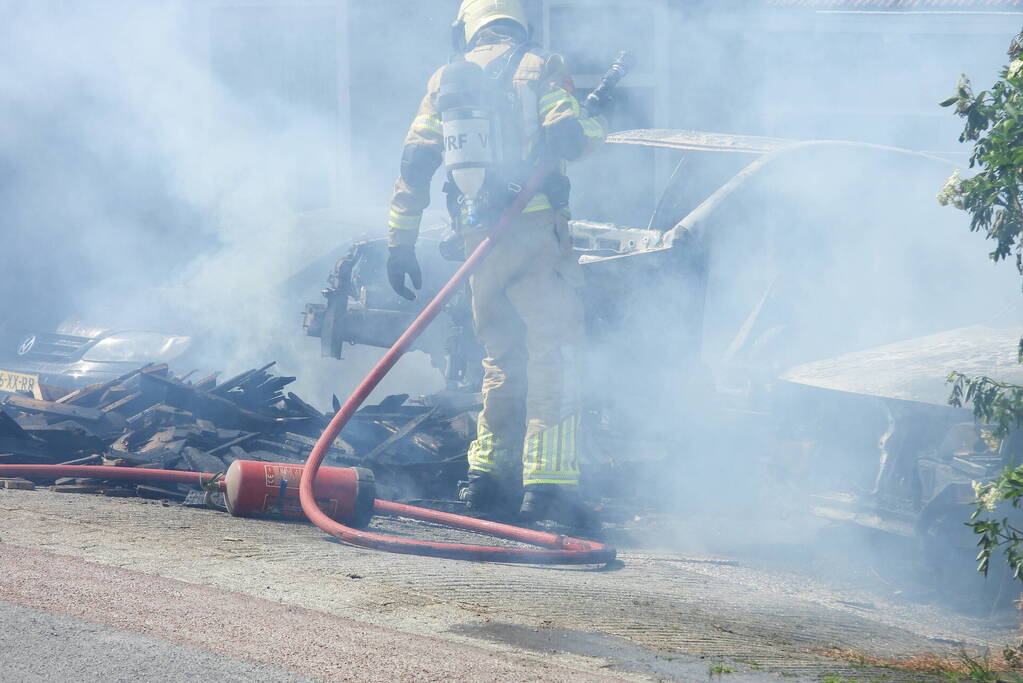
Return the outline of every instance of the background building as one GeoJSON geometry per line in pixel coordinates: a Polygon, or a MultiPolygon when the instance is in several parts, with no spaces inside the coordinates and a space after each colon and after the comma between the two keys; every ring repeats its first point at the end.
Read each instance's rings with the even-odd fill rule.
{"type": "MultiPolygon", "coordinates": [[[[615,127],[678,128],[805,139],[827,138],[854,139],[921,149],[952,149],[957,135],[957,120],[935,104],[952,90],[958,74],[965,71],[983,83],[1003,61],[1006,43],[1023,25],[1023,1],[948,0],[527,0],[537,42],[566,55],[580,88],[590,88],[621,48],[636,54],[638,67],[628,79],[615,127]]],[[[339,0],[197,0],[191,8],[211,67],[239,97],[250,99],[258,116],[274,117],[274,109],[256,107],[269,94],[314,111],[332,123],[330,137],[305,161],[320,170],[308,196],[308,209],[334,205],[349,195],[384,202],[398,160],[402,136],[430,73],[449,57],[449,26],[458,2],[339,0]]],[[[655,187],[671,168],[664,158],[639,181],[655,187]]]]}
{"type": "MultiPolygon", "coordinates": [[[[317,285],[329,267],[312,261],[360,235],[384,234],[388,198],[398,169],[403,137],[431,73],[450,57],[450,28],[458,0],[198,0],[67,3],[61,0],[19,0],[5,4],[0,25],[0,112],[0,201],[5,208],[0,247],[10,265],[0,271],[0,290],[23,293],[0,301],[0,336],[53,327],[70,315],[104,320],[131,318],[133,325],[173,327],[167,307],[189,324],[202,316],[210,327],[229,318],[240,293],[250,302],[246,324],[262,323],[270,316],[251,294],[263,287],[279,293],[279,283],[307,268],[317,285]],[[309,219],[297,226],[285,220],[297,213],[309,219]]],[[[590,88],[621,48],[635,52],[638,66],[625,82],[613,128],[674,128],[798,139],[848,139],[919,149],[959,152],[960,119],[936,105],[952,92],[960,72],[968,73],[981,88],[993,81],[1010,39],[1023,27],[1023,0],[525,0],[538,42],[565,54],[581,89],[590,88]]],[[[609,147],[572,170],[576,216],[642,225],[681,154],[609,147]]],[[[701,199],[750,159],[737,155],[703,156],[684,168],[686,192],[701,199]]],[[[295,301],[281,300],[281,326],[294,327],[295,301]]],[[[442,202],[434,201],[432,220],[443,218],[442,202]]]]}

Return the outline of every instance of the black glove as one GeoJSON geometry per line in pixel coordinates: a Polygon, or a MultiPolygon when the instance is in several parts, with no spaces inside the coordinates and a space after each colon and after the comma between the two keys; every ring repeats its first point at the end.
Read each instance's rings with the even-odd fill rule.
{"type": "Polygon", "coordinates": [[[587,115],[592,117],[603,116],[609,120],[613,118],[618,102],[616,95],[612,92],[606,92],[601,98],[589,97],[585,100],[585,111],[587,115]]]}
{"type": "Polygon", "coordinates": [[[414,246],[403,245],[390,247],[390,251],[387,263],[387,271],[389,283],[396,293],[409,300],[415,300],[416,296],[405,284],[406,274],[410,277],[413,287],[418,290],[422,288],[422,278],[420,266],[416,257],[414,246]]]}

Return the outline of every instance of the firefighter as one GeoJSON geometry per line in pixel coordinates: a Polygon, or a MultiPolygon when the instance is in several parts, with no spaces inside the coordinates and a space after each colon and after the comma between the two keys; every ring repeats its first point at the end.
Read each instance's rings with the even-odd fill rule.
{"type": "MultiPolygon", "coordinates": [[[[459,495],[472,510],[499,515],[516,507],[523,521],[550,520],[579,525],[586,517],[579,498],[580,401],[575,350],[582,340],[581,276],[568,231],[568,180],[564,173],[565,162],[578,159],[603,142],[606,124],[602,116],[591,116],[580,106],[562,57],[539,49],[529,41],[529,26],[520,0],[463,0],[454,27],[458,52],[506,90],[508,104],[498,116],[502,142],[500,167],[488,170],[488,179],[497,178],[478,207],[454,184],[450,172],[445,189],[453,221],[468,254],[486,237],[487,230],[543,158],[557,160],[559,170],[552,173],[470,281],[475,331],[485,350],[482,409],[477,434],[468,451],[469,477],[459,495]]],[[[397,294],[414,299],[405,278],[418,290],[422,279],[415,248],[423,210],[429,205],[431,178],[444,161],[443,123],[439,103],[444,87],[444,67],[433,76],[405,140],[400,173],[390,207],[388,277],[397,294]]]]}

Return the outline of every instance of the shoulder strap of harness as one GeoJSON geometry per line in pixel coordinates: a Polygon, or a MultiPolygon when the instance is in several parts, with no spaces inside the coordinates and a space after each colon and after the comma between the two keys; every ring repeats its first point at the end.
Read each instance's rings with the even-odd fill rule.
{"type": "Polygon", "coordinates": [[[525,56],[533,49],[539,47],[535,42],[526,41],[506,51],[502,57],[491,62],[484,70],[487,76],[494,80],[503,89],[509,88],[520,65],[525,56]]]}

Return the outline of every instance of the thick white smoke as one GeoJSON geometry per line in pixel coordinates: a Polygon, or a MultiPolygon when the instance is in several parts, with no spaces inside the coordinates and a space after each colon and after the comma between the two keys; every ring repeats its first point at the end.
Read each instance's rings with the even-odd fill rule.
{"type": "MultiPolygon", "coordinates": [[[[189,333],[202,341],[205,367],[232,372],[280,359],[283,373],[299,375],[298,392],[323,407],[332,392],[343,394],[380,351],[354,348],[347,362],[319,358],[319,341],[304,338],[298,317],[344,245],[359,236],[383,236],[390,181],[398,171],[401,141],[431,71],[443,62],[456,2],[198,2],[0,0],[0,333],[53,328],[67,316],[101,324],[189,333]],[[338,132],[349,118],[356,121],[351,145],[338,132]]],[[[580,1],[577,21],[562,11],[549,43],[570,48],[569,58],[603,67],[620,48],[634,48],[646,60],[626,82],[619,127],[658,126],[803,139],[841,139],[953,152],[960,122],[937,106],[965,70],[982,86],[994,78],[1019,15],[998,36],[981,19],[924,14],[812,13],[785,3],[665,3],[667,22],[645,33],[632,2],[610,20],[580,1]]],[[[986,263],[984,240],[966,233],[966,218],[934,203],[944,169],[931,167],[905,187],[870,187],[872,167],[889,172],[885,155],[870,159],[850,154],[817,157],[749,190],[726,208],[714,247],[707,361],[717,362],[776,275],[801,333],[756,361],[765,375],[783,366],[955,326],[989,322],[1004,298],[980,286],[1014,279],[986,263]]],[[[696,491],[691,507],[736,510],[735,527],[754,537],[767,505],[807,488],[790,477],[780,493],[751,480],[749,462],[764,463],[756,433],[744,441],[709,421],[703,434],[676,445],[674,466],[653,493],[676,500],[696,491]]],[[[651,156],[610,151],[573,167],[575,217],[646,226],[656,189],[651,156]]],[[[651,346],[642,352],[664,391],[627,401],[643,432],[621,446],[625,462],[645,435],[689,431],[713,401],[702,378],[675,372],[676,349],[651,346]]],[[[692,154],[683,171],[684,204],[693,209],[741,167],[739,155],[692,154]]],[[[647,273],[636,272],[635,340],[671,339],[667,316],[686,291],[645,292],[647,273]]],[[[437,388],[438,376],[410,357],[393,373],[381,393],[437,388]]],[[[597,369],[612,375],[640,355],[625,344],[620,363],[597,369]]]]}
{"type": "MultiPolygon", "coordinates": [[[[6,2],[0,35],[0,154],[6,182],[0,191],[5,207],[4,252],[11,256],[2,308],[9,333],[53,328],[67,316],[103,326],[190,333],[201,342],[205,368],[233,372],[278,358],[285,372],[301,375],[319,403],[346,389],[339,363],[318,359],[318,344],[302,335],[299,314],[316,289],[295,293],[289,280],[311,262],[361,234],[382,233],[386,214],[383,191],[372,214],[349,201],[365,194],[342,183],[349,153],[338,133],[339,114],[321,101],[349,86],[335,61],[334,44],[334,8],[207,7],[187,2],[116,2],[6,2]],[[319,67],[307,58],[309,72],[294,68],[307,42],[328,63],[319,67]]],[[[386,177],[398,162],[380,158],[373,173],[386,177]]],[[[328,258],[317,268],[316,283],[324,281],[331,262],[328,258]]],[[[400,149],[400,129],[389,148],[400,149]]]]}

